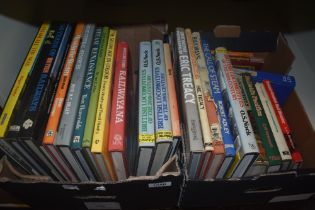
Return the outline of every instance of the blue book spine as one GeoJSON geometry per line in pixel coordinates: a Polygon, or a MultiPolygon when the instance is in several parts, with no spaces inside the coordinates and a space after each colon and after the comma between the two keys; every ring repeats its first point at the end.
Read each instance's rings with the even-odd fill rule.
{"type": "Polygon", "coordinates": [[[86,121],[89,103],[91,94],[92,84],[94,78],[94,74],[95,72],[97,59],[101,36],[102,31],[102,27],[98,27],[95,32],[94,38],[89,60],[88,67],[85,77],[85,79],[80,102],[80,106],[78,111],[72,140],[71,147],[73,149],[81,149],[84,132],[86,121]]]}
{"type": "Polygon", "coordinates": [[[202,38],[202,46],[204,54],[206,61],[206,65],[208,70],[208,74],[210,82],[210,90],[211,88],[213,98],[218,108],[220,118],[221,130],[224,143],[225,147],[226,156],[230,156],[234,157],[236,152],[235,151],[233,136],[231,132],[229,120],[227,118],[227,112],[225,107],[224,106],[223,102],[223,98],[216,73],[215,68],[210,49],[209,45],[207,41],[203,36],[202,38]]]}

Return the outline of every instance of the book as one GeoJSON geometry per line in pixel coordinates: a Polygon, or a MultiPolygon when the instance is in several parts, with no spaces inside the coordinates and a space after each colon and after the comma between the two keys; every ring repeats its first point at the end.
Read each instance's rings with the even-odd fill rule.
{"type": "Polygon", "coordinates": [[[96,63],[96,67],[93,80],[91,94],[87,114],[85,126],[84,128],[83,139],[81,147],[82,148],[81,152],[85,159],[88,163],[93,172],[97,179],[97,180],[106,181],[103,177],[97,166],[92,153],[91,148],[93,136],[94,125],[96,117],[96,112],[98,103],[99,95],[102,79],[105,57],[108,41],[109,31],[109,27],[102,27],[102,31],[99,49],[98,50],[98,54],[96,63]]]}
{"type": "Polygon", "coordinates": [[[71,175],[72,173],[64,163],[64,161],[57,161],[59,154],[54,148],[54,143],[57,131],[63,108],[63,106],[73,71],[76,59],[76,57],[84,30],[84,24],[78,23],[75,27],[70,45],[65,60],[63,67],[62,72],[52,106],[49,116],[42,142],[41,150],[52,163],[56,166],[58,170],[67,180],[71,180],[71,175]]]}
{"type": "Polygon", "coordinates": [[[84,129],[86,124],[86,120],[89,102],[90,102],[91,91],[93,84],[93,80],[95,72],[97,59],[100,43],[102,32],[102,27],[96,27],[95,34],[93,38],[93,43],[91,47],[87,69],[83,84],[81,98],[79,102],[80,104],[76,117],[75,125],[70,146],[78,161],[86,173],[90,181],[102,180],[97,177],[97,173],[95,176],[93,170],[86,159],[83,155],[81,150],[82,148],[82,142],[84,133],[84,129]]]}
{"type": "Polygon", "coordinates": [[[289,167],[289,169],[296,169],[300,168],[303,162],[303,159],[301,154],[296,147],[291,134],[291,130],[283,113],[279,103],[278,102],[277,98],[274,92],[270,81],[268,80],[263,80],[263,84],[265,88],[270,100],[281,128],[282,132],[284,136],[292,157],[292,166],[289,167]]]}
{"type": "Polygon", "coordinates": [[[176,89],[174,71],[172,61],[170,45],[168,43],[164,43],[164,54],[165,60],[166,76],[167,80],[168,96],[170,113],[172,129],[173,137],[173,142],[172,149],[169,156],[173,156],[176,152],[179,146],[181,139],[182,134],[181,131],[179,112],[177,96],[176,89]]]}
{"type": "Polygon", "coordinates": [[[50,23],[43,23],[39,29],[31,47],[23,64],[14,84],[11,90],[8,98],[2,111],[0,118],[0,138],[5,137],[11,118],[15,107],[18,102],[19,97],[20,97],[25,89],[24,87],[27,83],[31,75],[35,65],[38,60],[39,55],[41,52],[42,47],[48,31],[50,27],[50,23]]]}
{"type": "Polygon", "coordinates": [[[108,44],[106,51],[105,62],[104,64],[102,80],[100,90],[95,122],[93,135],[93,139],[91,148],[95,161],[105,180],[109,180],[116,181],[117,179],[108,150],[108,141],[110,113],[111,99],[112,82],[113,78],[114,58],[116,52],[117,30],[110,29],[109,33],[108,44]]]}
{"type": "MultiPolygon", "coordinates": [[[[261,138],[261,142],[263,145],[264,153],[260,152],[261,156],[260,160],[261,159],[268,161],[268,167],[266,172],[276,172],[280,170],[281,166],[281,159],[274,136],[272,132],[265,113],[261,102],[250,75],[251,74],[245,73],[241,75],[241,81],[244,87],[244,90],[251,108],[254,120],[250,121],[256,125],[258,132],[259,137],[261,138]]],[[[254,173],[255,176],[261,172],[257,172],[259,173],[254,173]]],[[[263,172],[265,171],[259,170],[263,172]]]]}
{"type": "Polygon", "coordinates": [[[276,117],[275,111],[274,111],[269,98],[265,89],[265,88],[262,83],[257,82],[255,85],[257,91],[265,112],[270,126],[276,142],[281,158],[282,161],[280,171],[288,170],[292,162],[292,157],[287,144],[286,143],[285,139],[278,121],[276,117]]]}
{"type": "Polygon", "coordinates": [[[128,163],[126,151],[126,142],[129,137],[127,136],[128,132],[126,130],[128,121],[127,120],[127,109],[126,107],[128,103],[127,99],[128,79],[128,44],[125,42],[119,42],[117,46],[117,52],[116,56],[114,76],[113,91],[110,122],[108,146],[108,150],[110,154],[117,177],[118,180],[124,180],[128,178],[129,174],[128,163]]]}
{"type": "Polygon", "coordinates": [[[264,61],[262,58],[252,57],[231,57],[230,55],[230,59],[233,67],[236,68],[252,70],[261,70],[263,69],[264,61]]]}
{"type": "Polygon", "coordinates": [[[153,82],[152,55],[152,51],[151,42],[147,41],[142,41],[144,42],[140,42],[139,62],[138,103],[138,150],[136,170],[136,176],[146,176],[149,172],[151,161],[152,160],[155,148],[155,141],[154,128],[155,124],[153,90],[153,82]]]}
{"type": "Polygon", "coordinates": [[[7,138],[7,141],[28,161],[43,175],[51,175],[58,179],[62,179],[56,171],[54,165],[50,163],[44,155],[40,151],[38,147],[41,143],[45,125],[46,125],[50,110],[52,101],[51,99],[55,93],[55,89],[60,73],[60,69],[63,63],[63,56],[66,51],[71,31],[71,26],[67,24],[52,24],[43,47],[43,52],[40,56],[38,62],[34,68],[34,72],[23,93],[16,111],[16,117],[10,126],[7,138]]]}
{"type": "Polygon", "coordinates": [[[217,65],[217,70],[222,82],[225,87],[223,90],[223,94],[225,94],[227,99],[229,100],[224,102],[228,104],[230,121],[234,130],[234,135],[237,137],[234,143],[237,151],[237,155],[226,176],[228,177],[239,178],[243,176],[257,158],[259,154],[258,148],[251,124],[245,107],[244,101],[242,97],[241,90],[239,86],[230,61],[225,48],[220,47],[216,49],[215,57],[217,65]]]}
{"type": "Polygon", "coordinates": [[[202,137],[201,127],[198,108],[197,101],[194,84],[194,80],[187,46],[185,32],[183,28],[178,27],[176,29],[175,42],[174,40],[175,45],[176,61],[178,65],[176,70],[179,77],[180,84],[179,89],[180,97],[182,105],[182,117],[184,122],[183,135],[185,150],[187,172],[190,179],[197,179],[198,170],[201,166],[203,162],[204,145],[202,137]]]}
{"type": "Polygon", "coordinates": [[[170,153],[173,141],[172,126],[171,122],[169,105],[168,94],[168,89],[167,85],[165,63],[164,57],[163,40],[152,40],[151,43],[152,48],[152,52],[153,84],[154,102],[155,126],[155,152],[149,174],[154,176],[159,169],[160,169],[164,162],[168,160],[170,153]]]}
{"type": "Polygon", "coordinates": [[[220,85],[217,75],[213,59],[208,41],[201,35],[202,47],[208,72],[209,84],[211,91],[212,96],[217,108],[217,111],[219,115],[221,132],[224,144],[225,153],[225,157],[216,175],[216,178],[224,178],[224,177],[233,161],[236,153],[234,145],[234,138],[231,131],[230,122],[228,119],[227,109],[224,103],[220,85]]]}
{"type": "Polygon", "coordinates": [[[192,34],[190,29],[185,29],[185,32],[188,49],[193,77],[196,96],[199,115],[201,126],[202,135],[204,144],[204,156],[202,165],[198,172],[197,176],[203,176],[203,175],[208,169],[211,164],[212,161],[214,156],[214,144],[211,132],[210,133],[210,128],[209,121],[207,113],[205,100],[204,98],[203,89],[197,64],[196,60],[196,56],[194,51],[194,47],[192,38],[192,34]]]}
{"type": "Polygon", "coordinates": [[[252,77],[254,83],[258,82],[262,83],[264,79],[265,80],[270,80],[272,86],[274,90],[280,106],[284,106],[283,105],[287,99],[294,89],[296,84],[294,76],[288,75],[284,75],[270,72],[262,71],[254,71],[247,69],[242,69],[234,68],[234,72],[238,74],[239,75],[242,73],[249,73],[253,76],[252,77]]]}
{"type": "Polygon", "coordinates": [[[71,150],[71,144],[73,131],[75,126],[76,116],[79,108],[81,96],[82,89],[84,81],[84,77],[86,73],[87,69],[90,52],[93,41],[94,34],[95,30],[95,24],[87,24],[85,25],[81,44],[78,53],[76,61],[68,91],[63,110],[60,120],[56,137],[54,141],[54,145],[58,150],[62,156],[58,161],[62,161],[62,157],[68,162],[64,163],[73,171],[75,176],[81,181],[89,181],[88,177],[71,150]]]}
{"type": "Polygon", "coordinates": [[[222,163],[225,158],[225,150],[223,141],[222,136],[220,122],[217,107],[215,103],[210,85],[210,80],[208,75],[208,71],[206,65],[205,57],[201,45],[201,40],[199,32],[193,32],[192,36],[196,58],[198,68],[205,101],[205,105],[208,118],[208,123],[210,127],[210,132],[213,142],[213,156],[210,164],[206,166],[204,171],[201,173],[201,177],[205,179],[215,178],[216,175],[222,163]]]}

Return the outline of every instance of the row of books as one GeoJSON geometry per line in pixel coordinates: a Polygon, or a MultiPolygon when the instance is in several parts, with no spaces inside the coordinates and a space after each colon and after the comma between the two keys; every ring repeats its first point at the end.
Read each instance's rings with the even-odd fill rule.
{"type": "Polygon", "coordinates": [[[128,58],[128,43],[117,41],[117,31],[106,27],[98,27],[93,24],[86,24],[44,23],[40,28],[9,97],[1,117],[1,149],[25,171],[31,174],[51,176],[54,180],[75,182],[82,181],[114,181],[128,178],[128,168],[125,164],[125,137],[127,92],[128,58]]]}
{"type": "Polygon", "coordinates": [[[174,37],[174,52],[178,67],[179,91],[182,105],[183,121],[185,129],[184,137],[186,150],[188,177],[192,179],[239,178],[249,176],[254,176],[271,172],[277,172],[300,168],[302,161],[301,154],[296,148],[292,138],[291,132],[283,114],[274,90],[271,84],[275,87],[288,85],[292,87],[293,78],[282,80],[271,73],[252,71],[252,69],[261,70],[264,60],[245,53],[230,53],[223,47],[217,47],[212,54],[208,37],[203,33],[196,32],[192,33],[190,29],[177,28],[174,37]]]}
{"type": "Polygon", "coordinates": [[[196,179],[226,178],[258,175],[265,173],[299,168],[302,159],[292,140],[291,133],[277,100],[285,92],[292,90],[295,84],[293,77],[257,71],[263,67],[263,60],[255,57],[252,53],[230,52],[221,47],[212,52],[206,33],[192,32],[188,29],[177,28],[175,34],[163,40],[154,40],[139,42],[139,55],[129,55],[129,44],[117,39],[117,30],[90,24],[43,23],[40,28],[13,87],[0,118],[0,149],[23,171],[30,174],[50,176],[54,180],[75,182],[124,180],[131,176],[155,175],[166,161],[176,153],[179,146],[183,143],[189,178],[196,179]],[[129,69],[130,56],[139,56],[139,69],[129,69]],[[134,86],[133,77],[138,70],[137,82],[134,86]]]}

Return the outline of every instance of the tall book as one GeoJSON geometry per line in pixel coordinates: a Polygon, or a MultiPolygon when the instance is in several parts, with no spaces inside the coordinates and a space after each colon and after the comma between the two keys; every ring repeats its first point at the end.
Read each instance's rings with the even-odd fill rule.
{"type": "Polygon", "coordinates": [[[185,32],[183,28],[176,28],[176,34],[175,47],[176,59],[178,59],[178,65],[176,70],[178,71],[180,86],[179,90],[181,99],[182,107],[182,112],[184,123],[184,131],[183,136],[185,144],[185,152],[187,168],[188,176],[191,179],[197,179],[198,171],[201,167],[203,162],[204,145],[203,141],[199,114],[195,89],[194,82],[194,78],[191,65],[186,39],[185,32]]]}
{"type": "Polygon", "coordinates": [[[58,179],[62,179],[55,170],[54,167],[40,151],[38,147],[41,143],[45,127],[49,114],[53,97],[55,93],[56,85],[60,75],[64,55],[66,52],[69,38],[71,34],[72,28],[70,25],[64,24],[53,24],[45,42],[43,54],[40,56],[39,61],[36,65],[34,70],[34,75],[28,84],[20,100],[15,120],[10,126],[8,137],[8,142],[32,164],[39,169],[44,176],[48,174],[44,172],[50,171],[58,179]]]}
{"type": "Polygon", "coordinates": [[[153,77],[154,103],[155,125],[155,143],[156,147],[149,175],[155,175],[156,173],[168,158],[171,150],[173,141],[172,126],[171,122],[169,105],[168,94],[168,90],[166,76],[165,64],[163,44],[163,40],[152,40],[152,59],[153,77]]]}
{"type": "Polygon", "coordinates": [[[292,166],[288,167],[291,169],[297,169],[301,167],[303,160],[301,153],[300,153],[296,147],[292,137],[291,130],[283,113],[279,103],[269,80],[263,80],[263,84],[265,88],[277,117],[279,123],[281,127],[282,132],[284,136],[292,157],[292,166]]]}
{"type": "Polygon", "coordinates": [[[89,163],[83,155],[81,150],[82,148],[82,144],[88,109],[89,104],[91,95],[91,91],[93,84],[93,80],[95,72],[97,59],[100,43],[102,32],[102,27],[97,27],[96,29],[90,54],[86,74],[84,80],[84,82],[80,101],[80,105],[78,111],[76,115],[76,120],[71,142],[71,149],[75,154],[78,161],[86,173],[90,181],[102,180],[96,176],[97,174],[95,175],[92,168],[91,168],[89,163]]]}
{"type": "Polygon", "coordinates": [[[202,134],[204,145],[204,156],[202,165],[198,172],[197,176],[203,176],[209,168],[212,162],[214,155],[214,144],[210,129],[209,121],[207,113],[205,100],[204,97],[204,93],[196,60],[196,56],[194,51],[194,47],[192,38],[192,34],[190,29],[186,29],[185,32],[188,49],[190,60],[192,73],[194,81],[194,86],[197,99],[197,106],[198,108],[201,127],[202,134]]]}
{"type": "Polygon", "coordinates": [[[174,71],[172,62],[170,45],[168,43],[164,43],[164,52],[165,62],[166,74],[168,91],[168,95],[170,114],[172,127],[173,139],[172,151],[170,152],[170,156],[174,155],[175,154],[180,143],[182,134],[181,131],[179,112],[178,105],[175,81],[174,71]]]}
{"type": "Polygon", "coordinates": [[[114,77],[113,92],[112,104],[111,108],[110,127],[109,133],[108,148],[118,180],[124,180],[128,178],[129,174],[126,146],[128,138],[126,129],[128,121],[127,122],[128,117],[126,115],[128,114],[126,108],[128,101],[127,102],[128,76],[128,44],[125,42],[119,42],[117,46],[117,52],[116,56],[114,77]]]}
{"type": "Polygon", "coordinates": [[[227,174],[227,177],[231,177],[238,178],[242,177],[248,169],[257,158],[259,154],[259,151],[253,131],[246,109],[240,88],[232,67],[229,57],[225,48],[220,47],[215,49],[215,59],[216,59],[218,75],[222,78],[219,79],[225,88],[223,90],[223,94],[226,94],[226,102],[229,108],[229,112],[230,120],[233,126],[234,132],[236,139],[234,143],[237,151],[236,157],[227,174]]]}
{"type": "Polygon", "coordinates": [[[49,29],[50,25],[49,23],[43,23],[40,28],[36,36],[25,60],[18,75],[10,93],[0,117],[0,138],[4,137],[7,131],[13,112],[19,98],[23,92],[25,86],[31,75],[40,53],[46,36],[49,29]]]}
{"type": "Polygon", "coordinates": [[[210,49],[209,43],[208,43],[207,39],[202,36],[202,47],[208,72],[209,84],[211,90],[212,96],[217,108],[217,111],[219,115],[221,132],[224,144],[225,153],[225,157],[217,173],[216,178],[224,178],[225,174],[226,174],[228,169],[231,165],[235,157],[236,152],[234,145],[234,137],[233,137],[227,112],[226,107],[223,101],[223,98],[214,63],[210,49]]]}
{"type": "Polygon", "coordinates": [[[59,155],[59,153],[52,148],[54,148],[53,144],[55,139],[59,123],[63,108],[63,106],[68,88],[71,78],[75,63],[77,54],[80,44],[84,29],[84,24],[80,23],[75,26],[75,27],[70,45],[66,57],[62,72],[52,106],[52,108],[49,116],[44,135],[42,142],[42,146],[40,147],[42,151],[58,169],[58,171],[64,175],[67,180],[71,180],[71,176],[72,172],[68,168],[66,165],[62,165],[56,160],[59,155]]]}
{"type": "Polygon", "coordinates": [[[154,133],[155,119],[154,115],[153,82],[152,57],[152,53],[151,42],[140,42],[139,70],[138,105],[138,150],[136,172],[136,176],[146,176],[149,172],[150,164],[153,157],[155,146],[155,137],[154,133]]]}
{"type": "Polygon", "coordinates": [[[223,143],[221,128],[218,113],[217,107],[214,100],[212,91],[210,85],[210,81],[207,68],[204,54],[202,51],[201,40],[199,32],[193,32],[192,36],[196,58],[198,68],[205,101],[205,105],[208,118],[208,123],[210,127],[210,132],[212,137],[213,143],[213,158],[210,163],[206,166],[204,171],[201,173],[201,177],[205,179],[215,178],[216,175],[222,163],[225,158],[225,154],[224,141],[223,143]]]}
{"type": "Polygon", "coordinates": [[[278,121],[270,100],[265,88],[262,83],[256,83],[255,86],[263,106],[263,108],[265,112],[270,126],[276,142],[281,158],[282,161],[281,166],[281,170],[288,170],[292,162],[292,157],[287,144],[286,143],[285,139],[278,121]]]}
{"type": "Polygon", "coordinates": [[[64,107],[59,124],[58,128],[57,135],[54,141],[54,148],[58,148],[59,151],[62,156],[59,160],[58,161],[62,160],[62,157],[68,162],[64,163],[73,170],[73,171],[80,181],[89,181],[89,179],[81,166],[75,157],[71,150],[71,144],[74,127],[75,127],[76,115],[78,111],[80,103],[82,89],[84,81],[84,77],[87,70],[88,63],[91,47],[92,46],[95,29],[95,25],[91,24],[86,24],[84,28],[84,32],[78,54],[74,70],[72,76],[69,88],[65,102],[64,107]]]}
{"type": "Polygon", "coordinates": [[[27,172],[31,174],[36,173],[31,165],[19,154],[17,152],[14,148],[1,138],[6,137],[7,130],[13,117],[13,113],[17,108],[19,102],[19,98],[22,96],[26,86],[33,76],[35,71],[33,71],[35,67],[43,50],[43,46],[51,24],[43,23],[40,28],[36,36],[25,60],[22,66],[19,74],[13,86],[7,101],[1,114],[0,121],[0,149],[14,162],[27,172]]]}
{"type": "MultiPolygon", "coordinates": [[[[281,159],[274,136],[272,132],[265,113],[261,102],[253,82],[250,74],[245,73],[241,75],[241,81],[244,86],[244,90],[249,102],[253,115],[255,124],[257,127],[258,133],[261,139],[264,148],[266,159],[268,162],[268,167],[266,172],[276,172],[280,170],[281,164],[281,159]]],[[[253,172],[254,176],[260,173],[253,172]]],[[[263,171],[262,169],[258,171],[263,171]]]]}
{"type": "Polygon", "coordinates": [[[94,125],[95,121],[98,102],[100,90],[102,80],[105,57],[108,41],[109,31],[109,27],[102,27],[102,31],[99,49],[98,50],[98,54],[96,63],[96,67],[93,80],[91,94],[89,103],[87,113],[86,121],[83,134],[82,148],[81,152],[85,159],[88,163],[94,174],[98,180],[103,181],[107,181],[103,177],[100,171],[98,168],[93,156],[91,149],[93,137],[94,125]]]}
{"type": "Polygon", "coordinates": [[[108,44],[106,51],[105,61],[103,71],[103,75],[100,90],[95,122],[93,136],[91,151],[98,166],[105,180],[117,180],[117,177],[113,167],[109,152],[108,151],[108,141],[110,114],[111,98],[114,62],[114,58],[116,50],[117,32],[116,30],[110,29],[109,33],[108,44]]]}

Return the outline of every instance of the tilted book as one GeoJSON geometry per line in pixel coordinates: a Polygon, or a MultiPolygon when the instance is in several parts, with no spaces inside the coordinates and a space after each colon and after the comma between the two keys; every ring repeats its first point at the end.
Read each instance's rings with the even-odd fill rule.
{"type": "Polygon", "coordinates": [[[99,49],[98,50],[98,54],[96,63],[96,67],[93,80],[91,94],[89,103],[87,113],[86,121],[83,134],[82,148],[81,152],[85,159],[88,163],[94,174],[98,180],[103,181],[107,181],[103,177],[100,170],[99,170],[92,154],[91,149],[93,137],[94,125],[95,121],[98,102],[100,89],[102,80],[103,70],[105,60],[105,56],[108,42],[109,31],[109,27],[102,27],[102,31],[99,49]]]}
{"type": "Polygon", "coordinates": [[[242,95],[241,90],[239,86],[231,64],[225,48],[220,47],[215,49],[215,55],[217,66],[217,70],[222,79],[221,80],[225,85],[225,92],[227,101],[226,102],[229,106],[229,113],[230,119],[234,129],[234,134],[236,135],[236,139],[234,143],[238,154],[235,159],[227,174],[227,177],[232,177],[239,178],[243,176],[251,165],[257,158],[259,154],[259,151],[253,131],[246,109],[242,95]]]}
{"type": "Polygon", "coordinates": [[[38,61],[35,66],[31,77],[20,99],[19,105],[18,105],[15,119],[10,126],[8,137],[14,137],[8,140],[22,155],[44,175],[51,172],[55,178],[59,180],[64,180],[56,170],[55,166],[48,161],[38,148],[41,144],[41,142],[51,107],[53,97],[54,97],[56,85],[60,75],[64,55],[66,51],[72,28],[70,25],[64,24],[52,24],[44,44],[43,49],[38,61]]]}
{"type": "Polygon", "coordinates": [[[92,168],[89,163],[83,155],[82,152],[82,145],[84,130],[86,124],[86,120],[89,102],[90,102],[91,91],[93,84],[93,80],[95,72],[98,53],[100,42],[102,31],[102,27],[97,27],[94,34],[93,43],[91,47],[88,64],[87,69],[85,76],[81,94],[80,105],[76,117],[75,125],[72,137],[71,144],[71,149],[75,155],[78,161],[88,176],[89,180],[94,181],[98,180],[101,181],[101,179],[97,178],[97,174],[95,175],[92,168]]]}
{"type": "Polygon", "coordinates": [[[136,172],[136,176],[146,176],[149,172],[151,161],[153,157],[155,148],[155,139],[154,128],[155,124],[153,90],[153,81],[152,58],[152,51],[151,42],[140,42],[139,70],[138,95],[138,150],[136,172]]]}
{"type": "Polygon", "coordinates": [[[225,151],[222,136],[220,122],[217,107],[214,100],[212,91],[210,87],[210,81],[207,68],[204,54],[202,51],[201,40],[199,32],[193,32],[192,37],[194,46],[194,50],[196,57],[197,64],[200,76],[201,83],[203,91],[206,109],[207,114],[208,118],[208,123],[210,127],[210,132],[213,142],[213,155],[212,159],[205,168],[204,172],[201,172],[201,177],[205,179],[215,178],[216,175],[225,157],[225,151]]]}
{"type": "Polygon", "coordinates": [[[156,147],[149,175],[155,175],[156,173],[168,158],[169,157],[173,141],[172,127],[171,122],[168,95],[168,89],[167,85],[165,63],[164,57],[163,40],[151,40],[152,50],[152,57],[153,79],[154,105],[155,123],[155,143],[156,147]]]}
{"type": "Polygon", "coordinates": [[[67,91],[71,78],[73,70],[77,52],[80,44],[84,26],[83,24],[77,24],[74,30],[71,42],[66,56],[61,75],[52,106],[46,127],[42,142],[42,146],[40,147],[42,151],[58,169],[70,181],[70,173],[66,167],[58,164],[54,157],[59,155],[55,154],[49,152],[49,145],[53,145],[57,131],[61,114],[62,112],[63,106],[67,91]]]}
{"type": "Polygon", "coordinates": [[[127,155],[126,148],[127,143],[125,142],[131,137],[127,136],[127,132],[126,130],[128,121],[127,112],[127,107],[126,109],[128,103],[127,99],[128,81],[128,44],[125,42],[119,42],[117,46],[117,52],[116,56],[114,76],[113,91],[112,101],[109,133],[108,148],[118,180],[124,180],[128,178],[129,174],[127,155]]]}
{"type": "Polygon", "coordinates": [[[213,99],[217,107],[217,111],[219,115],[221,132],[224,144],[225,153],[225,157],[222,163],[220,168],[217,173],[216,178],[224,178],[224,177],[234,158],[236,153],[234,145],[234,138],[231,130],[230,123],[228,119],[226,107],[223,101],[223,98],[219,81],[218,80],[217,74],[214,63],[211,53],[209,44],[207,40],[202,35],[202,47],[205,58],[208,73],[208,77],[211,83],[209,83],[213,99]]]}
{"type": "Polygon", "coordinates": [[[281,170],[288,170],[292,162],[292,157],[287,144],[286,143],[285,139],[280,126],[274,110],[268,95],[262,83],[256,83],[255,86],[262,104],[263,108],[265,112],[270,126],[276,142],[281,158],[282,162],[281,166],[281,170]]]}
{"type": "Polygon", "coordinates": [[[195,90],[194,81],[188,49],[187,45],[186,40],[185,32],[183,28],[176,28],[175,45],[176,49],[175,50],[177,55],[175,59],[177,59],[178,65],[176,71],[178,71],[177,75],[179,76],[180,87],[179,89],[182,106],[182,114],[184,122],[183,138],[185,143],[185,150],[187,169],[189,179],[197,179],[198,170],[201,168],[203,162],[204,146],[202,135],[199,113],[197,103],[198,103],[195,90]]]}
{"type": "Polygon", "coordinates": [[[108,41],[108,45],[106,51],[105,61],[103,71],[102,79],[99,96],[98,104],[96,114],[96,118],[94,126],[93,139],[91,148],[95,161],[105,180],[118,180],[114,169],[112,163],[108,149],[108,142],[109,126],[111,106],[111,95],[113,75],[114,61],[114,57],[116,52],[117,32],[116,30],[110,29],[108,41]]]}
{"type": "MultiPolygon", "coordinates": [[[[272,132],[265,113],[263,109],[262,104],[259,97],[253,82],[250,74],[243,73],[241,77],[242,84],[244,85],[244,90],[251,108],[254,120],[253,119],[254,123],[257,128],[258,134],[262,143],[264,148],[266,161],[268,161],[268,167],[266,172],[276,172],[280,170],[281,164],[281,158],[272,132]]],[[[260,173],[256,173],[255,176],[260,173]]],[[[262,152],[261,155],[263,157],[262,152]]]]}
{"type": "Polygon", "coordinates": [[[291,130],[283,113],[280,105],[274,92],[270,82],[269,80],[263,80],[263,84],[265,88],[277,117],[278,120],[281,127],[282,132],[284,136],[292,157],[292,166],[289,167],[289,169],[297,169],[301,167],[303,161],[301,153],[298,151],[292,138],[291,130]]]}

